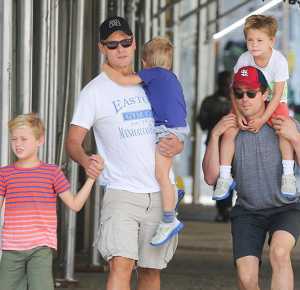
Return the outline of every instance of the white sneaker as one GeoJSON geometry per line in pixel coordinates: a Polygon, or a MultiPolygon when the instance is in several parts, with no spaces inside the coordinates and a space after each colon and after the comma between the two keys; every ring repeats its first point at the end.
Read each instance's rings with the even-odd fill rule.
{"type": "Polygon", "coordinates": [[[158,227],[155,234],[152,239],[150,243],[153,246],[159,246],[163,244],[169,240],[183,229],[184,226],[176,217],[172,223],[167,223],[161,222],[158,227]]]}
{"type": "Polygon", "coordinates": [[[213,193],[212,199],[215,200],[220,200],[224,199],[229,196],[230,192],[230,191],[234,189],[236,184],[232,177],[228,178],[223,178],[219,177],[217,181],[217,183],[213,193]]]}
{"type": "Polygon", "coordinates": [[[291,175],[282,175],[282,180],[281,189],[282,195],[288,198],[294,198],[296,195],[297,190],[296,185],[296,178],[294,175],[290,174],[291,175]]]}

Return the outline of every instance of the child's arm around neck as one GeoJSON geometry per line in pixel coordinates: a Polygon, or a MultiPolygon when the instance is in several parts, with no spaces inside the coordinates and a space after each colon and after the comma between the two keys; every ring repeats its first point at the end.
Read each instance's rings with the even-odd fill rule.
{"type": "Polygon", "coordinates": [[[121,73],[117,71],[107,64],[103,64],[102,67],[102,71],[104,71],[110,79],[120,85],[136,85],[142,83],[142,79],[136,74],[127,75],[125,76],[121,73]]]}

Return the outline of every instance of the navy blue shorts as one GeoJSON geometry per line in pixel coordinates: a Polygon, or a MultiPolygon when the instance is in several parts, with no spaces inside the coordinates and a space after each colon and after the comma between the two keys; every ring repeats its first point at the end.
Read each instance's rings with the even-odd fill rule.
{"type": "Polygon", "coordinates": [[[242,257],[249,256],[255,256],[261,259],[263,248],[267,234],[269,234],[268,244],[270,244],[272,236],[275,231],[281,230],[289,232],[295,239],[296,242],[300,233],[300,210],[294,205],[281,206],[282,207],[253,211],[246,210],[240,206],[235,206],[231,212],[231,228],[233,244],[233,255],[235,260],[242,257]]]}

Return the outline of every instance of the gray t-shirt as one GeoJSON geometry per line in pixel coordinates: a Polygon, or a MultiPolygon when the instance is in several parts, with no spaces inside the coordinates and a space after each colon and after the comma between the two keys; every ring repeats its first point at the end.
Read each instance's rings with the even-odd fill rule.
{"type": "MultiPolygon", "coordinates": [[[[278,207],[297,202],[300,208],[299,197],[292,200],[286,198],[280,193],[282,170],[282,163],[281,154],[279,148],[279,141],[274,129],[265,124],[257,134],[246,131],[240,131],[235,142],[236,148],[233,163],[233,170],[234,178],[237,184],[236,188],[238,197],[236,204],[250,210],[257,210],[278,207]]],[[[297,124],[299,132],[299,124],[297,124]]]]}

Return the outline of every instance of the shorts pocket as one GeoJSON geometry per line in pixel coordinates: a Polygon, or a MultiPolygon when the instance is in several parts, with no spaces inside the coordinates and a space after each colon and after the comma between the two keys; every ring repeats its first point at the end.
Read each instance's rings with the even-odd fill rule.
{"type": "Polygon", "coordinates": [[[96,246],[100,253],[102,257],[106,260],[108,260],[112,255],[112,251],[111,247],[115,244],[112,240],[113,239],[112,230],[112,224],[111,226],[112,220],[112,215],[111,215],[104,218],[100,221],[100,223],[96,239],[94,243],[94,246],[96,246]]]}

